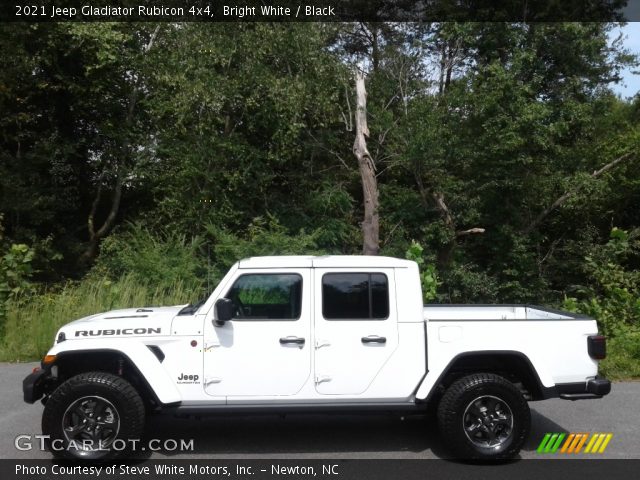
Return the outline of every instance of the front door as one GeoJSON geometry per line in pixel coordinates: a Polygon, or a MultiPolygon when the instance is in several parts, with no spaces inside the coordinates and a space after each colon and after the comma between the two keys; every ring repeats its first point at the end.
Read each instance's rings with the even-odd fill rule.
{"type": "Polygon", "coordinates": [[[348,271],[337,269],[315,269],[315,304],[314,309],[316,338],[315,343],[315,375],[316,391],[321,394],[332,395],[357,395],[365,392],[398,346],[397,316],[395,305],[394,269],[379,269],[348,271]]]}
{"type": "Polygon", "coordinates": [[[296,394],[305,384],[311,373],[311,320],[310,277],[309,269],[285,269],[281,271],[265,273],[248,269],[238,271],[227,290],[222,296],[232,300],[234,307],[233,319],[220,326],[216,325],[210,314],[205,326],[204,365],[204,387],[207,394],[215,396],[286,396],[296,394]]]}

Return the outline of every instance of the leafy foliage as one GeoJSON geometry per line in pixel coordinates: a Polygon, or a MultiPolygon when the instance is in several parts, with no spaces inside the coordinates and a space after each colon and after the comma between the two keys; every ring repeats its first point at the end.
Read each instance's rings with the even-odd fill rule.
{"type": "Polygon", "coordinates": [[[29,280],[33,272],[32,265],[32,261],[35,253],[33,249],[24,244],[5,244],[4,240],[2,222],[2,216],[0,213],[0,330],[0,334],[4,333],[4,326],[6,319],[9,303],[20,304],[22,299],[33,292],[33,287],[29,280]]]}
{"type": "Polygon", "coordinates": [[[586,256],[583,266],[589,283],[585,285],[575,286],[571,289],[574,296],[566,297],[563,306],[569,310],[586,314],[597,319],[601,331],[609,337],[608,355],[603,364],[603,369],[606,374],[616,377],[640,376],[640,230],[627,231],[614,227],[611,231],[609,241],[604,245],[594,246],[586,256]]]}
{"type": "Polygon", "coordinates": [[[226,230],[221,230],[211,224],[207,226],[207,241],[211,246],[209,253],[214,265],[212,273],[214,281],[219,281],[231,265],[240,259],[247,258],[253,256],[299,254],[320,254],[327,253],[318,247],[317,240],[321,235],[320,229],[307,234],[303,229],[293,235],[272,216],[266,218],[260,217],[255,218],[246,231],[241,234],[235,234],[226,230]]]}
{"type": "Polygon", "coordinates": [[[416,262],[421,270],[420,277],[424,302],[431,302],[437,298],[437,288],[439,283],[437,277],[435,266],[432,264],[426,264],[423,255],[423,249],[419,243],[413,241],[408,250],[406,251],[405,258],[416,262]]]}
{"type": "MultiPolygon", "coordinates": [[[[565,306],[572,310],[582,312],[598,319],[603,332],[612,336],[624,336],[632,333],[640,335],[640,230],[636,229],[630,232],[617,228],[612,228],[609,240],[606,244],[595,248],[585,256],[584,270],[591,281],[589,285],[573,287],[576,297],[565,298],[565,306]]],[[[640,354],[640,348],[636,348],[636,352],[640,354]]]]}
{"type": "Polygon", "coordinates": [[[203,242],[199,237],[187,238],[186,235],[171,231],[161,231],[155,234],[140,225],[132,224],[125,229],[107,238],[102,247],[102,254],[90,274],[99,278],[117,279],[127,275],[144,285],[153,285],[161,289],[168,289],[178,280],[192,286],[197,292],[201,286],[202,279],[207,272],[199,255],[203,242]]]}
{"type": "Polygon", "coordinates": [[[58,23],[0,24],[0,47],[4,53],[0,75],[0,211],[4,213],[3,302],[14,288],[22,289],[7,304],[10,312],[31,280],[38,292],[76,288],[66,282],[83,278],[93,286],[109,281],[110,300],[98,305],[118,304],[127,294],[118,287],[123,274],[147,288],[159,288],[168,295],[174,281],[182,282],[198,296],[211,288],[235,260],[252,255],[328,253],[355,254],[361,249],[362,187],[353,153],[353,67],[366,69],[369,143],[380,190],[380,242],[383,253],[419,261],[426,302],[533,302],[577,309],[595,315],[632,363],[637,320],[637,229],[640,224],[640,96],[623,101],[608,89],[624,67],[637,66],[638,60],[609,36],[613,23],[470,23],[218,24],[214,30],[202,24],[58,23]],[[88,224],[101,225],[110,217],[115,228],[105,233],[93,263],[78,262],[90,241],[88,224]]]}

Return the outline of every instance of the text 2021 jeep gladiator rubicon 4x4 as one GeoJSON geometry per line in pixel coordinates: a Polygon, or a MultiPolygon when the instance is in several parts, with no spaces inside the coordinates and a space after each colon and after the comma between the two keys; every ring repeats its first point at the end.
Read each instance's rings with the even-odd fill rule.
{"type": "Polygon", "coordinates": [[[501,459],[515,456],[521,448],[530,430],[529,401],[558,397],[569,399],[599,398],[610,392],[610,382],[598,376],[598,360],[605,357],[605,338],[598,335],[596,321],[583,316],[526,305],[423,305],[418,268],[415,262],[385,257],[353,256],[285,256],[245,258],[234,265],[206,301],[194,305],[116,310],[79,319],[62,327],[41,366],[23,381],[25,402],[44,401],[42,425],[54,455],[95,460],[123,453],[109,446],[119,439],[126,441],[142,437],[145,416],[153,412],[197,415],[225,413],[391,411],[420,413],[433,404],[441,433],[453,453],[462,458],[501,459]]]}

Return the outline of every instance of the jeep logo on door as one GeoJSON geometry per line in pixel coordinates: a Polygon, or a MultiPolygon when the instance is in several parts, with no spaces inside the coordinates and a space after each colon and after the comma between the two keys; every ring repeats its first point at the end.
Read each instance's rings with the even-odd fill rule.
{"type": "Polygon", "coordinates": [[[181,374],[178,378],[177,383],[180,384],[196,384],[200,383],[199,380],[199,375],[194,375],[192,374],[190,375],[182,373],[181,374]]]}

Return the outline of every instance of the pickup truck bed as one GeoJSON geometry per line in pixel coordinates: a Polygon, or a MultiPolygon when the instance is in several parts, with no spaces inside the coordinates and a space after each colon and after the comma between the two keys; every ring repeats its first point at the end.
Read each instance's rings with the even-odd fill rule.
{"type": "Polygon", "coordinates": [[[592,320],[591,318],[584,315],[560,311],[541,306],[521,304],[488,305],[476,304],[448,304],[446,305],[426,305],[423,307],[424,319],[428,321],[444,321],[503,320],[516,321],[539,320],[543,321],[550,320],[592,320]]]}

